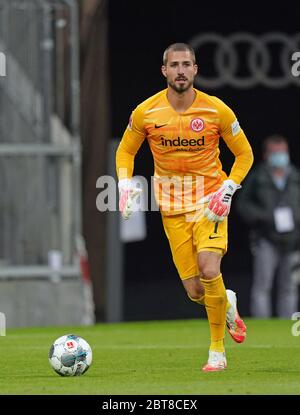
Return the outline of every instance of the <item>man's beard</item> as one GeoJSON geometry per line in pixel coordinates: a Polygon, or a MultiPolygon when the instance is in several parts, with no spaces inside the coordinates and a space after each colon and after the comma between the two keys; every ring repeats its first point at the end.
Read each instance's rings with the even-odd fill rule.
{"type": "Polygon", "coordinates": [[[176,82],[168,81],[168,85],[175,91],[180,94],[188,90],[193,84],[194,79],[193,81],[193,79],[189,81],[187,80],[185,84],[177,85],[176,82]]]}

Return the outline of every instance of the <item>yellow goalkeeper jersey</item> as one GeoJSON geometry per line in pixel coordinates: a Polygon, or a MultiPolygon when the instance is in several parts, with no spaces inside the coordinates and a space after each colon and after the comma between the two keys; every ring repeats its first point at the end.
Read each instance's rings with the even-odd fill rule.
{"type": "Polygon", "coordinates": [[[193,210],[199,195],[204,196],[217,190],[225,179],[229,178],[238,183],[242,181],[248,172],[253,162],[253,156],[251,147],[233,111],[222,101],[216,97],[195,89],[196,96],[192,105],[183,113],[176,112],[167,99],[167,88],[154,95],[137,106],[132,113],[126,130],[119,145],[116,156],[116,167],[119,180],[132,177],[134,166],[134,158],[144,139],[147,139],[154,159],[154,182],[159,183],[160,189],[166,179],[171,180],[173,191],[160,190],[155,195],[164,214],[175,214],[193,210]],[[224,173],[219,156],[219,142],[222,138],[235,157],[229,177],[224,173]],[[184,191],[182,193],[182,184],[186,184],[184,191]],[[168,200],[165,206],[164,199],[168,200]]]}

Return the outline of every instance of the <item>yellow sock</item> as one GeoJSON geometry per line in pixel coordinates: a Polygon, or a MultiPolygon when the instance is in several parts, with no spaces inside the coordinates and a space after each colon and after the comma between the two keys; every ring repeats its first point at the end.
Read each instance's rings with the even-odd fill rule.
{"type": "MultiPolygon", "coordinates": [[[[199,298],[195,299],[196,298],[192,298],[188,293],[188,296],[192,301],[204,306],[206,305],[205,302],[205,294],[199,298]]],[[[226,311],[228,311],[228,310],[231,305],[228,300],[226,296],[226,311]]]]}
{"type": "Polygon", "coordinates": [[[222,273],[220,275],[214,278],[209,280],[201,278],[201,281],[204,286],[205,290],[205,305],[210,327],[211,341],[210,350],[220,352],[224,352],[224,339],[225,335],[226,313],[226,307],[227,299],[226,292],[222,277],[222,273]]]}
{"type": "Polygon", "coordinates": [[[223,339],[221,340],[215,341],[211,341],[210,350],[216,351],[219,352],[223,352],[225,351],[224,346],[224,341],[223,339]]]}

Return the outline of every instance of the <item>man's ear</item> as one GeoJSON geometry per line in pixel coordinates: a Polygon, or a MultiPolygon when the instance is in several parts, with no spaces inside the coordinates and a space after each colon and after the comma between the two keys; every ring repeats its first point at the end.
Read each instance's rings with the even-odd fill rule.
{"type": "Polygon", "coordinates": [[[196,63],[194,66],[195,72],[195,76],[198,72],[198,66],[196,63]]]}
{"type": "Polygon", "coordinates": [[[166,76],[166,69],[165,65],[162,65],[161,70],[162,73],[165,78],[166,76]]]}

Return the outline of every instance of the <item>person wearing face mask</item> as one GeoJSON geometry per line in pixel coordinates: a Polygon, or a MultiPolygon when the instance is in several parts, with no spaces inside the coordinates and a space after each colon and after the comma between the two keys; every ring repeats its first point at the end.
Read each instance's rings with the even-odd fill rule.
{"type": "Polygon", "coordinates": [[[257,318],[268,318],[274,315],[272,308],[272,292],[273,286],[276,280],[276,291],[275,295],[276,303],[275,315],[281,318],[290,318],[293,313],[298,310],[298,287],[291,277],[291,261],[293,253],[300,249],[300,171],[291,163],[288,142],[285,136],[278,135],[270,135],[263,141],[263,161],[253,169],[244,183],[237,200],[236,207],[238,212],[250,228],[251,249],[253,257],[253,279],[251,291],[250,306],[251,315],[257,318]]]}

